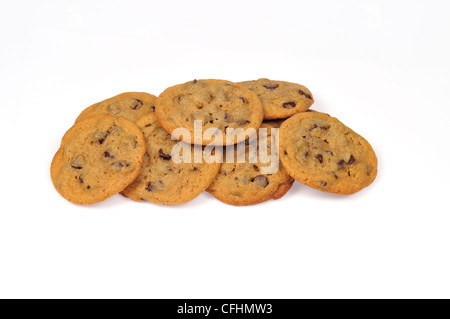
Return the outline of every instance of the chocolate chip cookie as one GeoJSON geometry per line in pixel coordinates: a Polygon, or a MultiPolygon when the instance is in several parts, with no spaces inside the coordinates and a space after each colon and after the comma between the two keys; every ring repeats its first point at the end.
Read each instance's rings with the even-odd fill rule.
{"type": "Polygon", "coordinates": [[[267,79],[260,79],[255,81],[247,81],[238,83],[254,92],[260,98],[264,112],[264,119],[285,119],[298,113],[307,111],[314,102],[312,94],[307,88],[299,84],[282,81],[275,81],[267,79]]]}
{"type": "MultiPolygon", "coordinates": [[[[214,179],[220,168],[221,164],[217,162],[207,164],[202,158],[203,147],[172,140],[170,135],[161,127],[155,114],[149,114],[136,123],[143,132],[148,149],[145,155],[144,160],[140,174],[134,182],[124,190],[121,194],[136,201],[148,201],[159,204],[174,205],[188,202],[204,192],[214,179]],[[172,157],[172,151],[177,144],[184,146],[186,150],[191,156],[190,161],[178,163],[178,165],[172,157]],[[196,151],[200,157],[200,163],[194,163],[196,151]]],[[[182,151],[178,151],[177,155],[183,156],[182,151]]]]}
{"type": "Polygon", "coordinates": [[[144,116],[155,111],[156,96],[142,92],[129,92],[127,93],[123,93],[116,96],[95,104],[85,109],[79,116],[76,121],[77,122],[89,117],[107,114],[124,117],[129,120],[135,122],[144,116]]]}
{"type": "MultiPolygon", "coordinates": [[[[235,160],[231,163],[224,162],[219,173],[207,191],[221,201],[228,204],[238,206],[258,204],[273,199],[278,199],[285,195],[292,185],[294,181],[288,174],[279,161],[278,148],[274,148],[274,153],[270,152],[272,144],[273,126],[269,124],[263,124],[261,128],[267,129],[267,134],[260,130],[259,136],[263,136],[262,140],[250,140],[235,146],[235,160]],[[237,151],[240,146],[245,148],[245,163],[238,163],[237,151]],[[259,156],[259,151],[263,143],[267,143],[268,157],[259,156]],[[273,171],[268,172],[262,171],[275,163],[268,160],[277,161],[273,171]],[[257,161],[251,161],[251,157],[255,158],[258,153],[257,161]]],[[[277,143],[278,136],[274,135],[275,147],[277,143]]]]}
{"type": "Polygon", "coordinates": [[[138,127],[132,122],[122,117],[118,118],[111,115],[105,115],[86,119],[75,124],[63,137],[60,148],[55,155],[51,165],[51,177],[55,188],[63,197],[75,204],[93,204],[104,200],[121,191],[132,182],[139,174],[146,149],[144,138],[138,127]]]}
{"type": "Polygon", "coordinates": [[[173,136],[176,128],[186,128],[190,134],[190,138],[182,137],[183,141],[194,144],[207,145],[211,143],[215,145],[232,145],[245,140],[247,136],[242,132],[236,135],[228,134],[231,128],[236,129],[241,128],[245,130],[249,128],[258,129],[263,121],[263,112],[261,103],[255,94],[243,86],[225,80],[195,80],[166,89],[158,98],[156,104],[156,115],[163,128],[173,136]],[[200,128],[203,134],[207,129],[210,134],[221,133],[223,138],[216,140],[212,137],[205,136],[199,140],[194,139],[194,121],[201,121],[200,128]]]}
{"type": "Polygon", "coordinates": [[[333,117],[319,112],[307,112],[298,114],[287,120],[280,127],[280,159],[289,174],[298,181],[308,186],[326,192],[347,195],[357,192],[373,182],[377,174],[377,157],[370,144],[362,137],[333,117]]]}

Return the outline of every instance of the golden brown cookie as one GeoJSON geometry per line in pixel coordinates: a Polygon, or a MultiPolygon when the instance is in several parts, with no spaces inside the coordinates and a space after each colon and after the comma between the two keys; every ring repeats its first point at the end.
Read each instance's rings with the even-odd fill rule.
{"type": "Polygon", "coordinates": [[[254,92],[260,99],[263,107],[265,120],[274,119],[285,119],[298,113],[307,111],[314,102],[312,94],[307,88],[299,84],[282,81],[275,81],[263,78],[255,81],[247,81],[238,83],[254,92]]]}
{"type": "Polygon", "coordinates": [[[263,115],[261,103],[256,95],[249,90],[242,86],[228,81],[220,80],[195,80],[166,89],[158,98],[156,104],[156,114],[161,125],[166,131],[173,135],[176,128],[186,128],[190,134],[190,139],[183,137],[183,141],[193,144],[232,145],[245,140],[247,136],[242,132],[234,136],[230,135],[227,143],[227,129],[248,128],[258,129],[262,123],[263,115]],[[197,119],[201,121],[200,129],[203,134],[208,128],[212,132],[221,132],[223,139],[219,140],[210,137],[204,136],[203,141],[194,141],[194,123],[197,119]]]}
{"type": "MultiPolygon", "coordinates": [[[[161,127],[155,114],[149,114],[136,123],[143,132],[146,142],[148,151],[145,156],[141,171],[137,179],[120,194],[136,201],[148,201],[159,204],[173,205],[178,204],[185,203],[195,198],[207,189],[219,171],[221,164],[216,162],[208,164],[202,158],[202,146],[197,146],[196,150],[200,155],[200,163],[194,163],[194,158],[195,147],[190,144],[178,141],[172,140],[170,135],[161,127]],[[182,145],[186,148],[191,155],[191,160],[187,163],[182,162],[177,164],[172,157],[172,151],[177,144],[182,145]]],[[[179,152],[175,154],[183,155],[179,152]]]]}
{"type": "MultiPolygon", "coordinates": [[[[269,156],[276,161],[275,171],[268,173],[264,173],[263,169],[274,165],[265,158],[258,155],[256,163],[250,161],[250,155],[258,154],[261,146],[259,139],[258,142],[250,140],[235,146],[234,162],[228,163],[224,160],[220,171],[214,181],[208,189],[208,192],[221,201],[228,204],[238,206],[251,205],[261,203],[273,199],[278,199],[285,195],[292,185],[294,181],[288,174],[279,161],[278,149],[275,147],[275,153],[270,153],[272,137],[271,139],[273,125],[268,124],[263,124],[261,128],[267,129],[267,135],[261,130],[259,136],[264,136],[269,152],[269,156]],[[237,150],[239,146],[245,146],[245,163],[238,163],[237,150]],[[258,146],[252,150],[252,145],[258,146]],[[265,159],[263,164],[263,158],[265,159]]],[[[277,143],[278,136],[274,135],[275,139],[275,146],[277,143]]]]}
{"type": "Polygon", "coordinates": [[[304,112],[296,115],[284,122],[280,129],[280,159],[289,174],[298,181],[310,187],[326,192],[345,195],[352,194],[371,184],[377,175],[377,157],[369,143],[362,137],[333,117],[319,112],[304,112]]]}
{"type": "Polygon", "coordinates": [[[74,204],[93,204],[104,200],[121,191],[132,182],[139,174],[146,149],[144,138],[138,127],[132,122],[122,117],[118,118],[111,115],[105,115],[86,119],[75,124],[63,137],[60,148],[53,159],[51,166],[51,177],[56,190],[65,198],[74,204]]]}
{"type": "Polygon", "coordinates": [[[79,116],[76,121],[77,122],[85,119],[89,117],[97,116],[107,114],[124,117],[129,120],[135,122],[144,116],[155,111],[156,96],[142,92],[129,92],[127,93],[123,93],[116,96],[95,104],[85,109],[79,116]]]}

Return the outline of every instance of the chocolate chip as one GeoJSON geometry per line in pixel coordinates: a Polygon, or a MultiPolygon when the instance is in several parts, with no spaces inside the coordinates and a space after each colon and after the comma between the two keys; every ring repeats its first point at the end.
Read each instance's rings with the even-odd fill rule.
{"type": "Polygon", "coordinates": [[[132,149],[136,149],[138,147],[138,143],[135,137],[130,135],[131,136],[127,136],[124,140],[124,143],[128,144],[126,145],[128,146],[132,148],[132,149]]]}
{"type": "Polygon", "coordinates": [[[368,176],[369,176],[372,170],[371,166],[368,164],[366,164],[366,172],[368,176]]]}
{"type": "Polygon", "coordinates": [[[193,82],[193,84],[198,84],[196,83],[198,82],[196,78],[193,82]]]}
{"type": "Polygon", "coordinates": [[[143,106],[143,102],[142,101],[138,99],[133,99],[135,100],[135,104],[134,102],[133,105],[130,106],[131,109],[136,110],[142,107],[143,106]]]}
{"type": "Polygon", "coordinates": [[[346,163],[351,164],[353,164],[355,161],[355,159],[353,155],[351,155],[349,161],[346,163]]]}
{"type": "Polygon", "coordinates": [[[160,157],[164,160],[171,160],[171,155],[167,154],[166,155],[162,149],[160,149],[158,153],[160,157]]]}
{"type": "Polygon", "coordinates": [[[113,154],[112,156],[110,152],[107,151],[103,153],[103,157],[105,158],[109,158],[114,159],[114,158],[113,154]]]}
{"type": "Polygon", "coordinates": [[[309,128],[309,131],[311,131],[318,127],[315,123],[313,126],[309,128]]]}
{"type": "Polygon", "coordinates": [[[257,165],[253,165],[254,170],[258,172],[260,171],[259,167],[257,165]]]}
{"type": "Polygon", "coordinates": [[[71,167],[75,169],[80,170],[84,167],[84,162],[85,162],[83,157],[81,156],[77,156],[77,157],[73,159],[71,163],[71,167]]]}
{"type": "Polygon", "coordinates": [[[331,127],[329,126],[321,126],[320,129],[325,130],[327,130],[331,127]]]}
{"type": "Polygon", "coordinates": [[[260,187],[264,188],[268,186],[269,182],[267,178],[263,175],[259,175],[257,176],[250,181],[253,182],[257,184],[260,187]]]}
{"type": "Polygon", "coordinates": [[[153,126],[151,125],[153,124],[148,124],[144,126],[147,128],[153,126]]]}
{"type": "Polygon", "coordinates": [[[239,126],[243,126],[250,123],[250,121],[246,120],[237,120],[236,122],[239,126]]]}
{"type": "Polygon", "coordinates": [[[122,127],[116,125],[114,126],[110,129],[108,131],[109,136],[110,134],[121,135],[124,131],[122,127]]]}
{"type": "Polygon", "coordinates": [[[328,151],[324,151],[332,156],[334,156],[334,153],[331,151],[327,150],[328,151]]]}
{"type": "Polygon", "coordinates": [[[84,182],[84,180],[82,175],[81,174],[78,178],[79,181],[82,185],[84,182]]]}
{"type": "Polygon", "coordinates": [[[182,95],[178,95],[177,101],[179,102],[177,103],[181,103],[182,98],[183,96],[182,95]]]}
{"type": "Polygon", "coordinates": [[[113,103],[108,106],[108,113],[113,114],[118,114],[121,110],[118,104],[117,103],[113,103]]]}
{"type": "Polygon", "coordinates": [[[227,123],[229,123],[233,122],[233,119],[231,115],[227,112],[225,112],[224,118],[227,123]]]}
{"type": "Polygon", "coordinates": [[[283,104],[283,107],[287,109],[291,109],[296,107],[296,103],[294,102],[287,102],[283,104]]]}
{"type": "Polygon", "coordinates": [[[156,191],[156,187],[154,186],[152,182],[151,181],[145,189],[146,190],[149,192],[154,192],[156,191]]]}
{"type": "Polygon", "coordinates": [[[198,171],[198,167],[194,167],[193,170],[194,171],[198,171]]]}
{"type": "Polygon", "coordinates": [[[124,167],[128,167],[131,165],[123,161],[118,161],[113,163],[109,166],[116,168],[117,170],[121,170],[124,167]]]}
{"type": "Polygon", "coordinates": [[[320,163],[323,163],[323,155],[321,154],[319,154],[314,157],[319,160],[320,163]]]}
{"type": "Polygon", "coordinates": [[[338,176],[334,173],[336,172],[332,172],[334,177],[336,178],[334,179],[338,179],[338,176]]]}
{"type": "Polygon", "coordinates": [[[154,105],[153,105],[150,107],[152,112],[155,112],[155,108],[156,109],[154,105]]]}
{"type": "Polygon", "coordinates": [[[341,166],[345,164],[345,161],[344,160],[340,160],[340,161],[336,163],[341,166]]]}
{"type": "Polygon", "coordinates": [[[100,145],[103,144],[107,137],[109,136],[110,132],[108,131],[104,132],[100,131],[96,131],[94,134],[94,138],[100,145]]]}
{"type": "Polygon", "coordinates": [[[320,183],[322,187],[326,187],[327,186],[327,182],[325,181],[321,181],[320,183]]]}
{"type": "Polygon", "coordinates": [[[87,189],[90,190],[91,188],[90,184],[89,186],[88,184],[87,189]]]}
{"type": "Polygon", "coordinates": [[[244,102],[242,103],[248,103],[246,99],[244,97],[240,96],[239,98],[244,102]]]}
{"type": "Polygon", "coordinates": [[[304,155],[306,157],[310,156],[309,155],[309,152],[305,152],[304,155]]]}
{"type": "Polygon", "coordinates": [[[267,85],[263,85],[266,89],[273,90],[279,87],[279,85],[277,84],[265,84],[267,85]]]}
{"type": "Polygon", "coordinates": [[[299,90],[299,94],[302,95],[304,95],[306,98],[311,99],[312,99],[312,96],[310,94],[303,92],[305,91],[299,90]]]}

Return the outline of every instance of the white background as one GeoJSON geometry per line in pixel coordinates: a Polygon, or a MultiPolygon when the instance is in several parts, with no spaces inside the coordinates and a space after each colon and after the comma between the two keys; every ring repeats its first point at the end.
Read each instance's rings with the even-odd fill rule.
{"type": "Polygon", "coordinates": [[[2,1],[0,5],[0,134],[1,138],[0,229],[0,297],[119,298],[351,298],[450,297],[450,211],[448,207],[450,171],[449,119],[450,97],[449,1],[348,0],[344,1],[246,1],[238,0],[216,1],[41,1],[2,1]],[[312,89],[316,102],[313,108],[332,114],[371,142],[379,158],[379,175],[372,186],[348,198],[321,193],[297,183],[284,198],[251,207],[230,207],[205,194],[188,204],[174,207],[135,203],[119,196],[89,207],[74,206],[58,195],[50,182],[49,165],[62,136],[85,106],[126,91],[144,91],[158,95],[167,87],[197,78],[215,78],[239,81],[262,77],[298,82],[312,89]]]}

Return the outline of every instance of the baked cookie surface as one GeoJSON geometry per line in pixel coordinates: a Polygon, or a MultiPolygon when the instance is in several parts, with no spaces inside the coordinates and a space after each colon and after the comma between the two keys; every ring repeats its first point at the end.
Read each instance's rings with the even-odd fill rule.
{"type": "Polygon", "coordinates": [[[307,112],[298,114],[287,120],[280,127],[280,159],[289,174],[298,181],[310,187],[326,192],[347,195],[352,194],[371,184],[377,176],[377,157],[370,144],[362,137],[353,131],[338,120],[326,114],[317,112],[307,112]]]}
{"type": "Polygon", "coordinates": [[[263,78],[258,80],[240,82],[240,84],[246,87],[255,93],[261,101],[264,112],[264,119],[268,120],[275,119],[282,119],[287,118],[301,112],[306,112],[314,102],[312,94],[307,88],[299,84],[282,81],[275,81],[263,78]]]}
{"type": "MultiPolygon", "coordinates": [[[[202,157],[202,146],[195,147],[189,144],[171,139],[171,137],[160,125],[155,114],[150,114],[140,120],[136,123],[143,132],[147,146],[147,152],[145,156],[141,171],[136,180],[120,194],[136,201],[148,201],[159,204],[173,205],[185,203],[195,198],[207,189],[219,171],[221,164],[216,162],[212,163],[206,163],[200,156],[200,163],[194,163],[194,151],[199,152],[202,157]],[[182,143],[191,154],[191,162],[176,164],[171,156],[174,145],[182,143]]],[[[183,155],[180,151],[178,154],[183,155]]]]}
{"type": "Polygon", "coordinates": [[[142,92],[126,92],[128,93],[123,93],[95,104],[85,109],[77,118],[76,123],[89,117],[97,116],[106,114],[110,114],[116,116],[121,116],[133,122],[135,122],[144,116],[155,111],[156,96],[142,92]]]}
{"type": "Polygon", "coordinates": [[[183,138],[186,143],[207,145],[211,143],[215,145],[231,145],[245,140],[246,136],[242,133],[233,137],[227,142],[226,129],[231,128],[239,128],[246,129],[250,128],[259,129],[263,119],[263,112],[261,103],[255,94],[243,86],[225,80],[195,80],[166,89],[158,98],[156,104],[156,114],[161,125],[166,131],[173,135],[175,128],[185,128],[189,131],[191,139],[183,138]],[[202,121],[201,129],[203,134],[208,128],[213,132],[217,130],[222,133],[223,139],[217,140],[204,136],[203,141],[194,140],[194,123],[197,119],[202,121]]]}
{"type": "Polygon", "coordinates": [[[119,118],[109,115],[87,118],[75,124],[63,137],[60,148],[54,157],[51,166],[51,177],[56,190],[65,198],[74,204],[93,204],[104,200],[121,191],[135,179],[139,173],[146,150],[145,142],[142,133],[134,123],[123,118],[119,118]]]}
{"type": "MultiPolygon", "coordinates": [[[[258,156],[258,160],[255,164],[250,162],[250,154],[259,153],[259,149],[261,145],[258,137],[258,142],[250,140],[235,146],[235,163],[229,163],[224,162],[219,173],[207,191],[216,198],[223,202],[231,205],[240,206],[251,205],[261,203],[273,199],[278,199],[285,195],[292,185],[294,181],[287,173],[279,160],[278,150],[275,148],[275,153],[269,152],[270,156],[273,155],[273,159],[277,161],[278,166],[278,170],[269,174],[264,174],[261,168],[271,166],[271,164],[266,157],[262,162],[263,157],[258,156]],[[245,146],[245,163],[238,163],[237,158],[237,148],[240,146],[245,146]],[[258,148],[251,148],[254,142],[258,148]]],[[[271,150],[271,136],[274,132],[270,131],[275,126],[268,124],[264,124],[260,127],[267,129],[267,135],[262,135],[267,144],[268,150],[271,150]]],[[[275,141],[279,137],[274,135],[275,141]]]]}

